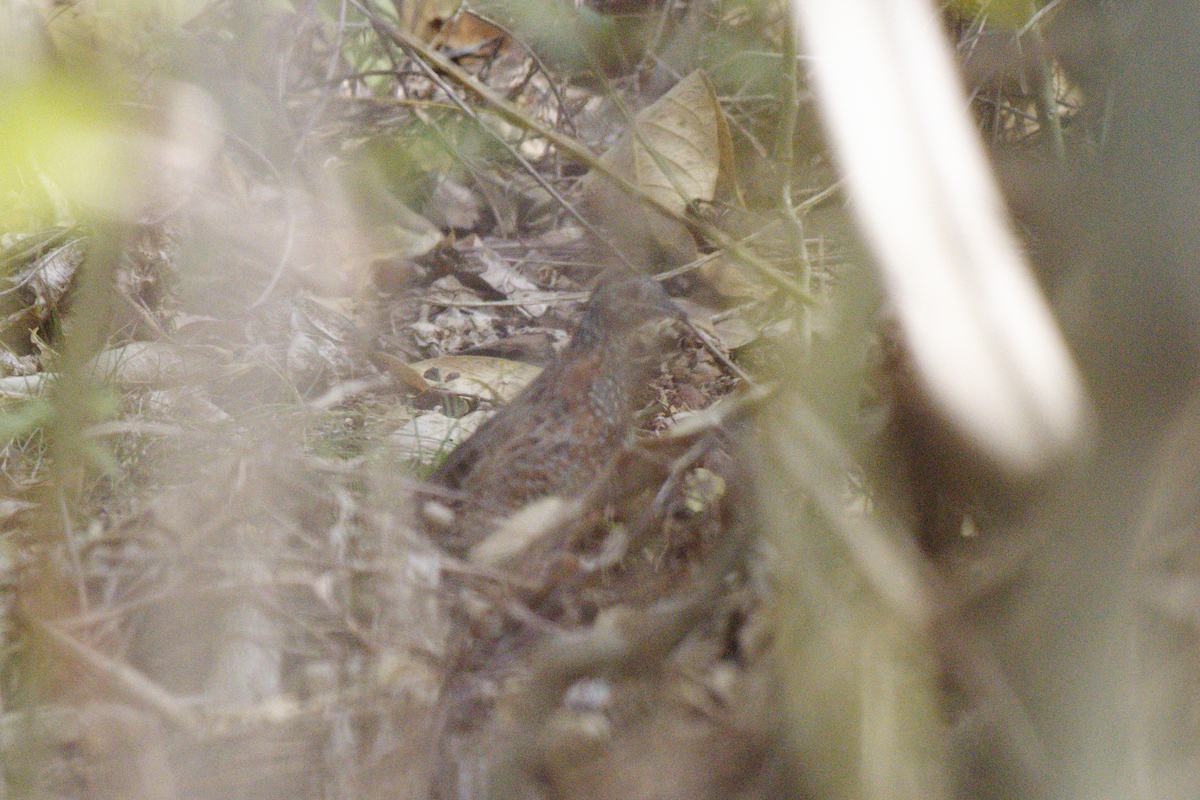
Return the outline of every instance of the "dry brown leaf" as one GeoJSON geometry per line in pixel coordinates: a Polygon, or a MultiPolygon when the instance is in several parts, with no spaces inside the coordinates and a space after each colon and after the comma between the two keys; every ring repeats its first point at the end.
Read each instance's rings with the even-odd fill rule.
{"type": "Polygon", "coordinates": [[[742,347],[758,339],[761,335],[761,330],[747,321],[741,316],[736,313],[714,322],[712,328],[713,333],[727,351],[732,351],[742,347]]]}
{"type": "Polygon", "coordinates": [[[736,313],[729,313],[718,320],[714,319],[715,315],[711,309],[684,299],[676,299],[675,303],[686,313],[689,322],[709,337],[719,340],[727,351],[732,351],[758,338],[761,334],[760,330],[736,313]]]}
{"type": "Polygon", "coordinates": [[[379,367],[384,370],[398,383],[411,391],[418,393],[429,390],[432,386],[423,376],[421,372],[400,358],[391,354],[379,352],[371,355],[372,361],[379,367]]]}
{"type": "Polygon", "coordinates": [[[714,199],[720,168],[720,130],[722,122],[719,105],[710,87],[699,72],[693,72],[656,102],[638,114],[634,122],[637,134],[626,137],[622,144],[630,148],[637,182],[663,204],[682,213],[689,202],[714,199]]]}
{"type": "MultiPolygon", "coordinates": [[[[699,70],[683,78],[671,91],[635,116],[633,130],[622,137],[600,160],[614,172],[643,189],[671,210],[682,213],[691,202],[715,200],[719,186],[732,174],[729,158],[729,136],[715,95],[699,70]]],[[[585,204],[599,223],[612,231],[617,243],[632,258],[643,258],[657,246],[682,264],[696,256],[696,244],[686,226],[657,212],[632,209],[630,201],[620,189],[593,171],[584,181],[585,204]]]]}
{"type": "Polygon", "coordinates": [[[430,37],[430,43],[440,47],[445,47],[453,51],[476,50],[498,39],[504,44],[508,44],[508,37],[504,31],[469,10],[463,9],[456,15],[452,15],[462,4],[456,0],[440,4],[448,7],[449,14],[444,12],[440,15],[429,15],[424,28],[416,31],[424,36],[430,37]]]}
{"type": "Polygon", "coordinates": [[[473,396],[492,401],[508,402],[541,372],[540,368],[520,362],[486,356],[450,355],[414,363],[410,366],[422,376],[430,374],[430,370],[436,369],[441,378],[437,383],[440,388],[458,394],[473,396]]]}
{"type": "Polygon", "coordinates": [[[773,288],[758,278],[758,275],[729,258],[723,251],[702,262],[698,270],[709,285],[723,296],[732,299],[742,299],[765,300],[772,294],[773,288]]]}

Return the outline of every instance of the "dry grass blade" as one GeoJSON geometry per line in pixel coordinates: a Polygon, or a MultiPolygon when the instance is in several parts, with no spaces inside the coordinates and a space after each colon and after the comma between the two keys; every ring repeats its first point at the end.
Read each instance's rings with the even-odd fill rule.
{"type": "Polygon", "coordinates": [[[133,704],[155,711],[166,720],[194,737],[199,737],[202,731],[198,718],[188,706],[156,684],[126,665],[110,658],[70,636],[51,623],[40,621],[35,624],[36,630],[48,639],[61,656],[86,666],[90,674],[87,679],[112,688],[122,697],[133,704]]]}

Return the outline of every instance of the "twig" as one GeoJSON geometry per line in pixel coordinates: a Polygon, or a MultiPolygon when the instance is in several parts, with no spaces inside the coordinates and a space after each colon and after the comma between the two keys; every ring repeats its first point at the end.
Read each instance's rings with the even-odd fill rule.
{"type": "Polygon", "coordinates": [[[31,621],[35,629],[44,636],[55,650],[75,663],[88,667],[96,679],[140,706],[154,710],[179,728],[198,738],[202,731],[199,722],[190,709],[160,686],[132,668],[115,660],[59,630],[56,626],[48,622],[36,619],[31,621]]]}
{"type": "MultiPolygon", "coordinates": [[[[410,46],[409,38],[385,22],[372,18],[372,23],[380,32],[399,37],[396,41],[460,110],[494,138],[564,210],[599,241],[604,242],[625,267],[636,272],[639,267],[622,251],[605,237],[551,184],[541,175],[515,147],[484,124],[475,110],[466,104],[445,82],[426,60],[426,52],[441,59],[440,55],[422,45],[424,52],[410,46]]],[[[508,102],[489,90],[485,90],[492,101],[508,106],[508,102]]],[[[449,65],[466,75],[458,66],[443,58],[438,66],[449,65]]],[[[468,75],[481,89],[483,85],[468,75]]]]}
{"type": "MultiPolygon", "coordinates": [[[[758,271],[766,280],[808,304],[816,302],[811,293],[790,277],[740,245],[723,231],[716,227],[668,206],[645,189],[629,182],[601,161],[582,144],[528,115],[516,105],[506,100],[463,69],[413,36],[362,9],[377,32],[388,37],[409,52],[419,54],[424,61],[423,67],[431,72],[433,67],[494,108],[500,116],[548,140],[558,148],[588,164],[591,169],[613,182],[627,195],[726,249],[734,258],[758,271]]],[[[452,92],[447,92],[454,102],[474,119],[478,116],[452,92]]],[[[573,217],[585,224],[577,212],[567,206],[573,217]]]]}

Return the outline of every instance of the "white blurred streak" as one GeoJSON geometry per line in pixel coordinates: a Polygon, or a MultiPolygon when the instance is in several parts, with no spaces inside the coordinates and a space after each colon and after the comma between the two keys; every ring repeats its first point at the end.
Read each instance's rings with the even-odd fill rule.
{"type": "Polygon", "coordinates": [[[849,185],[858,221],[881,269],[915,363],[932,399],[949,420],[1000,467],[1017,476],[1033,476],[1055,464],[1077,447],[1089,428],[1089,405],[1082,381],[1008,226],[1006,214],[969,116],[948,50],[929,4],[920,0],[794,0],[797,29],[811,58],[814,84],[831,141],[849,185]]]}
{"type": "Polygon", "coordinates": [[[120,141],[126,160],[122,173],[109,197],[110,206],[106,210],[118,218],[144,221],[163,217],[186,203],[207,177],[214,158],[224,142],[224,125],[218,103],[208,92],[193,84],[166,80],[156,90],[157,131],[133,133],[120,141]]]}
{"type": "Polygon", "coordinates": [[[46,3],[35,0],[0,0],[0,87],[37,75],[48,64],[47,37],[43,21],[46,3]]]}

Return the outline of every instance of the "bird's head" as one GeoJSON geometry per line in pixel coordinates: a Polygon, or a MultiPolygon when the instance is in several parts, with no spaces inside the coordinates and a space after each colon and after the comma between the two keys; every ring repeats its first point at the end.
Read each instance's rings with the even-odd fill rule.
{"type": "Polygon", "coordinates": [[[584,314],[575,338],[585,340],[576,343],[584,346],[597,343],[605,337],[626,333],[652,321],[682,319],[683,315],[656,281],[646,276],[623,273],[609,273],[600,278],[584,308],[584,314]]]}

